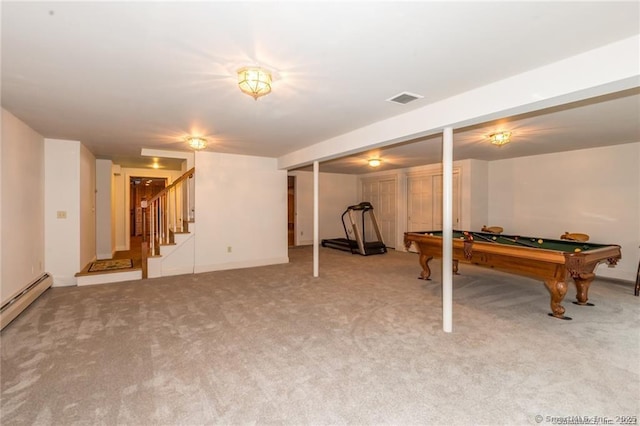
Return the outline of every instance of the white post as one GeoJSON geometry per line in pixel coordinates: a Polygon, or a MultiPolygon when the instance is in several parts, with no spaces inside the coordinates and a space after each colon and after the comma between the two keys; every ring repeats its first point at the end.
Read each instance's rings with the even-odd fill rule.
{"type": "Polygon", "coordinates": [[[319,209],[319,196],[318,198],[319,190],[319,165],[318,161],[314,161],[313,166],[313,198],[314,202],[313,209],[313,277],[319,277],[319,209]]]}
{"type": "Polygon", "coordinates": [[[453,132],[452,128],[446,127],[443,132],[442,160],[443,170],[443,222],[442,237],[443,241],[442,270],[442,298],[443,320],[443,330],[446,332],[452,332],[452,310],[453,304],[452,299],[453,265],[452,258],[453,226],[452,222],[453,174],[452,157],[453,159],[453,132]]]}

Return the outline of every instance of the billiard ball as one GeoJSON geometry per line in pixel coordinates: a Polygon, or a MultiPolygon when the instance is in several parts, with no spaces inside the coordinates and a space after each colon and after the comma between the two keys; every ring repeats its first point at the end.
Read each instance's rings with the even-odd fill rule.
{"type": "Polygon", "coordinates": [[[543,243],[543,240],[542,239],[538,239],[538,243],[541,244],[543,243]]]}
{"type": "Polygon", "coordinates": [[[492,239],[493,240],[497,240],[497,237],[493,236],[492,239]]]}
{"type": "Polygon", "coordinates": [[[575,252],[577,253],[583,251],[579,248],[575,248],[574,251],[575,252]]]}

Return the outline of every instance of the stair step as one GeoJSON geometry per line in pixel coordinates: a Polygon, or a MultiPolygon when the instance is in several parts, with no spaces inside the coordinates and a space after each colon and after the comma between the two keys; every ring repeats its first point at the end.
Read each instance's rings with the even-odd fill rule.
{"type": "Polygon", "coordinates": [[[142,268],[130,268],[132,269],[110,271],[86,273],[80,273],[76,274],[77,282],[77,286],[81,286],[111,283],[142,279],[142,268]]]}

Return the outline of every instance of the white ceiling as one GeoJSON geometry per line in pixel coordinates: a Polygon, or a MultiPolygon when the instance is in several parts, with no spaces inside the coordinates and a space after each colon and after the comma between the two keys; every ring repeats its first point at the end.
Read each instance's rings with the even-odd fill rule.
{"type": "MultiPolygon", "coordinates": [[[[366,2],[2,2],[2,106],[47,138],[81,140],[98,158],[111,158],[124,166],[139,165],[141,148],[188,150],[184,140],[190,134],[209,138],[209,151],[277,157],[375,122],[469,90],[640,33],[640,2],[366,2]],[[254,63],[274,71],[273,93],[256,101],[238,91],[235,70],[254,63]],[[405,90],[425,97],[404,106],[384,101],[405,90]]],[[[514,117],[455,132],[454,159],[475,158],[488,160],[640,141],[639,90],[630,91],[522,117],[514,117]],[[513,131],[513,143],[501,148],[486,145],[486,135],[503,127],[513,131]]],[[[349,173],[366,172],[365,160],[370,156],[382,156],[386,168],[439,162],[439,137],[432,137],[413,143],[323,163],[322,170],[349,173]]]]}

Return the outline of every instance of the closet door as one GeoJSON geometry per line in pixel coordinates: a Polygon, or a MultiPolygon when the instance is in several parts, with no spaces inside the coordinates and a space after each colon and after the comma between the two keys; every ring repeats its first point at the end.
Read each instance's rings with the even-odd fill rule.
{"type": "Polygon", "coordinates": [[[433,203],[434,199],[433,188],[433,180],[431,175],[425,175],[421,176],[415,176],[409,177],[407,181],[408,203],[408,207],[407,211],[408,215],[407,222],[408,232],[414,232],[434,230],[433,217],[433,203]]]}
{"type": "MultiPolygon", "coordinates": [[[[442,174],[433,174],[431,175],[422,175],[410,176],[407,181],[407,187],[408,195],[407,199],[408,205],[408,232],[419,231],[441,230],[443,226],[442,217],[443,200],[442,193],[442,174]]],[[[453,183],[453,227],[456,229],[460,222],[460,176],[459,171],[454,171],[452,185],[453,183]]]]}
{"type": "MultiPolygon", "coordinates": [[[[432,178],[434,199],[433,208],[433,229],[440,230],[443,228],[442,213],[443,208],[442,175],[434,175],[432,178]]],[[[459,215],[460,207],[459,172],[454,172],[452,181],[453,193],[452,207],[453,219],[453,228],[457,230],[460,222],[459,215]]]]}
{"type": "MultiPolygon", "coordinates": [[[[376,180],[368,180],[362,182],[362,202],[370,202],[374,208],[374,212],[378,215],[379,195],[379,182],[376,180]]],[[[368,220],[365,220],[365,228],[364,237],[365,241],[376,241],[377,239],[373,226],[368,220]]],[[[362,233],[362,222],[361,220],[362,216],[361,212],[354,212],[358,227],[362,233]]],[[[364,217],[367,219],[368,214],[364,217]]]]}
{"type": "Polygon", "coordinates": [[[396,244],[396,203],[397,199],[396,192],[396,182],[394,178],[393,180],[384,180],[379,182],[379,190],[378,205],[374,205],[374,211],[378,220],[380,229],[385,245],[390,248],[395,248],[396,244]]]}
{"type": "MultiPolygon", "coordinates": [[[[378,180],[362,180],[362,201],[367,201],[372,204],[378,223],[383,241],[387,247],[394,248],[396,244],[397,232],[397,211],[396,213],[397,202],[396,179],[382,179],[378,180]]],[[[378,238],[376,234],[372,223],[367,220],[365,223],[365,241],[376,241],[378,238]]],[[[360,221],[357,226],[361,227],[360,221]]]]}

